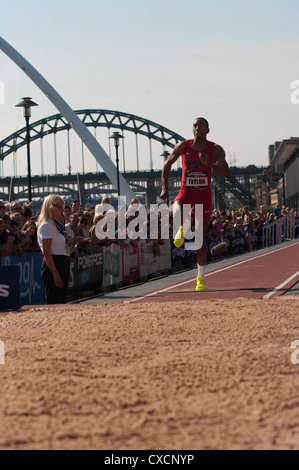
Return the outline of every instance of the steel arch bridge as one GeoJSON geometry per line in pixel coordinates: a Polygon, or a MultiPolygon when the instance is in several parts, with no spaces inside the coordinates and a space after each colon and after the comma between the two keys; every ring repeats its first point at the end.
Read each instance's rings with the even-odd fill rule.
{"type": "MultiPolygon", "coordinates": [[[[122,131],[129,131],[159,142],[165,147],[173,148],[178,143],[185,138],[161,125],[141,117],[134,115],[117,111],[93,109],[75,111],[76,114],[87,127],[105,127],[109,129],[119,129],[122,131]]],[[[41,139],[48,135],[71,129],[71,125],[61,114],[57,114],[38,121],[30,125],[30,141],[32,142],[37,139],[41,139]]],[[[27,137],[26,126],[0,142],[0,161],[27,144],[26,135],[27,137]]]]}
{"type": "MultiPolygon", "coordinates": [[[[137,169],[135,175],[128,173],[123,174],[134,191],[152,192],[151,202],[154,202],[155,187],[158,188],[159,183],[155,178],[155,172],[142,172],[139,168],[138,147],[137,136],[141,135],[146,137],[150,140],[158,141],[164,148],[172,148],[179,142],[185,140],[184,137],[154,122],[138,116],[118,111],[95,109],[75,110],[76,114],[86,126],[92,128],[103,127],[108,128],[108,133],[112,129],[117,129],[134,133],[136,137],[137,169]]],[[[105,192],[111,193],[115,190],[104,173],[95,175],[91,174],[75,175],[71,178],[71,167],[69,161],[69,175],[54,175],[50,177],[52,187],[60,191],[61,195],[66,195],[69,187],[69,194],[73,196],[80,191],[87,196],[101,189],[105,192]],[[91,181],[93,188],[84,189],[84,181],[86,185],[91,181]],[[74,189],[74,182],[78,189],[74,189]]],[[[240,176],[238,172],[232,174],[231,180],[225,180],[214,172],[213,177],[214,188],[222,202],[222,206],[228,206],[225,195],[228,191],[232,194],[243,204],[254,206],[254,199],[241,170],[240,176]]],[[[59,113],[30,124],[30,142],[34,141],[62,131],[69,132],[72,128],[71,124],[59,113]]],[[[27,144],[27,131],[25,127],[0,142],[0,162],[27,144]]],[[[26,197],[26,178],[15,177],[16,190],[11,189],[14,181],[10,180],[10,193],[16,197],[26,197]]],[[[38,197],[46,196],[45,180],[39,176],[33,176],[32,183],[35,187],[38,197]]],[[[181,171],[172,171],[173,181],[169,183],[175,188],[179,188],[181,176],[181,171]]],[[[2,185],[0,180],[0,186],[8,185],[8,178],[2,178],[2,185]]],[[[5,191],[0,188],[1,198],[5,197],[5,191]]],[[[152,163],[152,154],[150,157],[152,163]]]]}

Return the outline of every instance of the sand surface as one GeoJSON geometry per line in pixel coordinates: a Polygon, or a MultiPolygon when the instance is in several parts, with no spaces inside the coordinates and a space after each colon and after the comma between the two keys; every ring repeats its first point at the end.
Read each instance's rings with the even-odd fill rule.
{"type": "Polygon", "coordinates": [[[11,313],[0,317],[0,339],[5,345],[5,364],[0,366],[1,381],[0,408],[1,429],[0,438],[0,449],[98,449],[133,450],[268,449],[299,449],[299,366],[291,363],[291,343],[299,338],[299,296],[289,296],[268,301],[243,299],[124,305],[120,304],[74,305],[36,308],[16,314],[11,313]]]}

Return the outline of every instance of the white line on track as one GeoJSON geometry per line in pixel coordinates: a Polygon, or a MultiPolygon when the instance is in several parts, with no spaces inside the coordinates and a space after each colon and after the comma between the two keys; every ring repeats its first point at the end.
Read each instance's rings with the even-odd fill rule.
{"type": "MultiPolygon", "coordinates": [[[[270,252],[260,255],[255,256],[243,261],[234,264],[217,270],[206,274],[205,277],[213,275],[218,273],[235,267],[246,263],[269,255],[289,248],[295,245],[293,244],[291,245],[280,248],[276,250],[275,249],[270,251],[270,252]]],[[[196,278],[194,278],[175,285],[170,286],[162,290],[160,289],[152,293],[145,295],[141,297],[133,298],[122,303],[127,304],[139,301],[156,295],[159,293],[162,293],[189,283],[193,281],[196,281],[196,278]]],[[[282,287],[280,286],[276,288],[277,290],[282,287]]],[[[294,277],[296,276],[295,274],[294,277]]],[[[273,293],[274,295],[274,290],[273,293]]]]}
{"type": "Polygon", "coordinates": [[[277,292],[284,287],[290,282],[298,276],[299,276],[299,271],[297,271],[297,272],[281,284],[278,286],[272,291],[264,296],[263,299],[266,300],[268,299],[277,292]]]}

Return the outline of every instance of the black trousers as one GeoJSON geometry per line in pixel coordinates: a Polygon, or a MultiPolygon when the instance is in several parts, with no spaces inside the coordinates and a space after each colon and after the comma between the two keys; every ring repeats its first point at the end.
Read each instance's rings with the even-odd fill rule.
{"type": "Polygon", "coordinates": [[[54,283],[54,277],[47,265],[44,258],[41,269],[41,274],[43,282],[45,287],[46,301],[47,304],[62,304],[66,303],[69,277],[70,269],[70,260],[68,256],[63,256],[53,255],[54,264],[62,280],[63,286],[62,288],[58,288],[54,283]]]}

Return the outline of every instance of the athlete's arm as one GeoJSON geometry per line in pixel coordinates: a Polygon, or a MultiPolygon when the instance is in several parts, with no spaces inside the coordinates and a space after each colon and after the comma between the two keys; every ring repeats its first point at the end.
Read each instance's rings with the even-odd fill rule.
{"type": "Polygon", "coordinates": [[[219,175],[225,177],[225,178],[229,178],[231,177],[231,173],[227,162],[225,156],[225,152],[223,148],[219,145],[215,145],[213,151],[213,162],[211,165],[212,169],[216,171],[219,175]]]}
{"type": "Polygon", "coordinates": [[[170,176],[171,170],[172,165],[176,162],[183,153],[185,149],[186,145],[186,141],[183,141],[175,146],[172,152],[166,161],[163,168],[162,175],[162,186],[161,199],[166,200],[168,196],[168,181],[170,176]]]}

